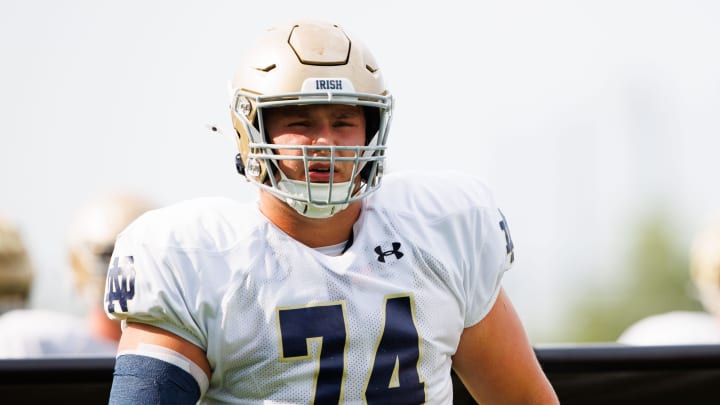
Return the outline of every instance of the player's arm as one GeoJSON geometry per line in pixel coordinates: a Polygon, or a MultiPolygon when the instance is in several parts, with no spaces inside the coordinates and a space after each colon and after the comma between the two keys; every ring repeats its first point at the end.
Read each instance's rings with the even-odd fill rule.
{"type": "Polygon", "coordinates": [[[519,318],[505,292],[501,289],[498,297],[492,309],[485,318],[475,325],[465,329],[461,337],[456,353],[453,358],[453,367],[473,397],[480,403],[485,405],[498,404],[543,404],[560,404],[550,383],[541,368],[519,318]]]}
{"type": "Polygon", "coordinates": [[[135,405],[169,403],[177,405],[195,405],[206,389],[211,372],[205,353],[201,348],[173,334],[159,328],[139,323],[128,323],[120,339],[109,403],[111,405],[135,405]]]}

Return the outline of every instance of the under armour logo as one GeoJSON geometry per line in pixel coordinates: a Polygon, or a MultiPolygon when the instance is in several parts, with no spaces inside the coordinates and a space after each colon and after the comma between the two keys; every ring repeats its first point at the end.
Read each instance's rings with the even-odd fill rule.
{"type": "Polygon", "coordinates": [[[399,259],[405,255],[399,251],[401,244],[400,242],[392,242],[392,250],[384,251],[382,250],[381,246],[377,246],[374,250],[378,255],[378,261],[385,264],[385,257],[392,255],[399,259]]]}
{"type": "Polygon", "coordinates": [[[127,256],[120,258],[116,257],[108,270],[106,304],[107,302],[107,310],[110,314],[116,312],[115,305],[115,301],[117,301],[122,312],[128,312],[127,301],[133,299],[135,294],[135,277],[134,260],[132,256],[127,256]]]}

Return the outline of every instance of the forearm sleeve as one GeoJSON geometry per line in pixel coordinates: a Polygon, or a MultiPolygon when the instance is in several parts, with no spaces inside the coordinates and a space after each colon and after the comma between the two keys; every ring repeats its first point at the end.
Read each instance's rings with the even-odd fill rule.
{"type": "Polygon", "coordinates": [[[109,405],[196,405],[201,395],[201,390],[197,381],[190,373],[171,363],[153,357],[131,354],[123,354],[116,359],[113,382],[110,394],[109,405]]]}

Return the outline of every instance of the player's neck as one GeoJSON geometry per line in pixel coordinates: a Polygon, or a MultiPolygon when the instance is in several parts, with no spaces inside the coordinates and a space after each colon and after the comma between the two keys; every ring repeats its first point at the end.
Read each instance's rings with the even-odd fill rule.
{"type": "Polygon", "coordinates": [[[349,239],[352,232],[352,226],[359,217],[361,208],[361,202],[351,203],[347,208],[328,218],[319,219],[307,218],[296,212],[293,208],[266,192],[260,192],[260,210],[270,221],[294,239],[310,247],[323,247],[345,242],[349,239]]]}

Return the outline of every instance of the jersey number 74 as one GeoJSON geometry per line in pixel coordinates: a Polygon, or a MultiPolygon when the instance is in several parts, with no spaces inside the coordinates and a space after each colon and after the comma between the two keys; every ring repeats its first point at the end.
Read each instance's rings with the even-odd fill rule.
{"type": "MultiPolygon", "coordinates": [[[[319,365],[317,370],[312,404],[337,404],[342,402],[345,373],[345,354],[348,341],[344,301],[320,303],[309,306],[278,309],[280,335],[281,357],[283,361],[311,360],[310,343],[313,339],[319,342],[319,365]]],[[[413,301],[410,295],[398,295],[385,297],[384,326],[377,343],[371,369],[368,374],[364,395],[367,404],[421,404],[425,402],[425,383],[421,381],[418,370],[420,353],[419,346],[419,337],[413,315],[413,301]]]]}

